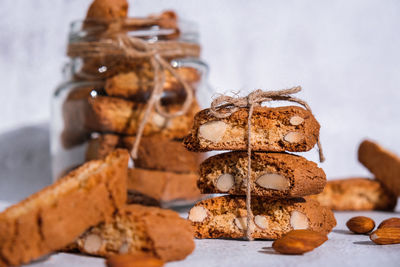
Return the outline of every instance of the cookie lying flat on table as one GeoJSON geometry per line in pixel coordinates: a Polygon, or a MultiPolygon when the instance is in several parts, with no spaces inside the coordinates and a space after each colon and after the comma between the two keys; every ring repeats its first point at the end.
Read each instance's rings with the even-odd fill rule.
{"type": "MultiPolygon", "coordinates": [[[[301,197],[322,192],[326,182],[326,177],[324,171],[318,167],[316,163],[309,161],[302,157],[285,153],[252,152],[251,163],[252,168],[251,177],[252,185],[251,189],[252,195],[273,198],[286,198],[301,197]]],[[[200,177],[198,181],[198,186],[202,193],[227,193],[233,195],[245,195],[248,163],[247,152],[234,151],[220,154],[211,157],[205,160],[200,166],[200,177]]]]}
{"type": "Polygon", "coordinates": [[[365,140],[360,144],[358,152],[358,158],[361,163],[374,174],[376,179],[380,181],[391,191],[398,196],[400,196],[400,158],[396,155],[373,142],[368,140],[365,140]]]}
{"type": "Polygon", "coordinates": [[[176,200],[191,200],[198,199],[201,195],[199,190],[196,185],[198,175],[194,173],[188,173],[182,174],[176,173],[135,168],[128,170],[128,176],[127,187],[129,191],[137,191],[154,199],[162,203],[176,200]]]}
{"type": "MultiPolygon", "coordinates": [[[[89,99],[89,107],[87,111],[85,123],[87,130],[101,132],[111,132],[129,135],[135,135],[145,113],[146,105],[118,98],[112,97],[97,96],[89,99]]],[[[144,128],[143,135],[147,136],[155,134],[169,138],[173,138],[177,139],[182,138],[188,133],[193,120],[193,116],[200,108],[195,100],[187,113],[182,116],[175,117],[170,119],[165,118],[153,110],[144,128]]],[[[183,105],[169,105],[162,107],[168,112],[175,112],[181,109],[183,105]]]]}
{"type": "MultiPolygon", "coordinates": [[[[177,141],[157,136],[151,136],[149,137],[143,137],[141,140],[138,151],[138,157],[135,161],[135,166],[139,168],[168,171],[166,172],[189,173],[197,172],[199,165],[204,158],[203,154],[191,152],[185,149],[181,141],[177,141]]],[[[111,134],[100,134],[91,139],[89,142],[86,155],[86,160],[102,158],[112,150],[118,147],[131,150],[135,141],[135,137],[131,136],[122,136],[111,134]]]]}
{"type": "MultiPolygon", "coordinates": [[[[274,200],[269,200],[265,198],[253,197],[251,203],[254,219],[252,237],[260,239],[276,239],[280,237],[284,234],[294,229],[308,229],[325,234],[329,233],[337,223],[331,210],[321,206],[317,201],[305,198],[274,200]]],[[[190,210],[188,219],[192,222],[195,232],[197,238],[244,238],[247,227],[247,214],[246,210],[245,197],[222,196],[205,200],[199,202],[190,210]]]]}
{"type": "Polygon", "coordinates": [[[92,228],[82,235],[71,247],[89,255],[108,256],[116,254],[134,254],[143,253],[150,254],[165,261],[169,261],[182,260],[194,250],[193,231],[190,222],[180,217],[179,214],[171,210],[167,210],[154,207],[147,207],[139,205],[128,205],[116,215],[112,221],[101,224],[92,228]]]}
{"type": "MultiPolygon", "coordinates": [[[[286,106],[273,108],[265,107],[255,107],[252,117],[251,145],[253,150],[270,151],[281,152],[286,151],[299,152],[311,150],[318,141],[320,125],[309,111],[297,106],[286,106]]],[[[185,138],[184,143],[187,148],[192,151],[231,150],[247,150],[247,130],[248,108],[241,108],[226,118],[218,119],[212,115],[209,109],[203,110],[196,114],[193,127],[190,134],[185,138]]]]}
{"type": "Polygon", "coordinates": [[[393,210],[397,203],[397,197],[383,186],[379,181],[366,178],[351,178],[347,179],[333,180],[327,182],[323,192],[317,195],[311,196],[315,200],[319,201],[321,205],[325,206],[334,210],[353,210],[357,211],[366,210],[393,210]]]}
{"type": "Polygon", "coordinates": [[[109,219],[116,210],[124,206],[126,199],[126,191],[127,167],[129,156],[125,150],[117,150],[103,160],[93,161],[87,163],[70,173],[55,183],[34,194],[20,203],[13,206],[0,213],[0,266],[7,265],[18,265],[26,263],[52,252],[63,248],[74,240],[90,227],[109,219]]]}

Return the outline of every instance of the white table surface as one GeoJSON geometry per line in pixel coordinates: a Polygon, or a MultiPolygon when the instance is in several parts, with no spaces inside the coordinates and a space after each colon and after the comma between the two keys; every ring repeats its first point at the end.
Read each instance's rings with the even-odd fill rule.
{"type": "MultiPolygon", "coordinates": [[[[236,240],[196,240],[196,250],[183,261],[169,263],[165,266],[172,267],[188,266],[192,267],[215,266],[228,266],[232,267],[237,266],[301,266],[309,267],[314,266],[342,266],[380,266],[384,267],[393,266],[400,266],[400,244],[380,246],[372,243],[367,235],[358,235],[352,234],[346,229],[345,222],[350,218],[357,215],[363,215],[373,218],[377,224],[387,218],[396,216],[400,217],[399,207],[396,212],[336,212],[335,216],[338,222],[336,227],[329,235],[329,240],[320,247],[311,252],[299,256],[285,255],[281,255],[274,252],[271,247],[272,241],[252,241],[252,242],[236,240]]],[[[29,265],[33,267],[46,266],[55,266],[59,267],[70,266],[104,266],[104,260],[100,258],[64,253],[57,253],[29,265]]],[[[6,202],[0,202],[0,210],[6,206],[6,202]]],[[[181,215],[186,217],[186,213],[182,212],[181,215]]]]}

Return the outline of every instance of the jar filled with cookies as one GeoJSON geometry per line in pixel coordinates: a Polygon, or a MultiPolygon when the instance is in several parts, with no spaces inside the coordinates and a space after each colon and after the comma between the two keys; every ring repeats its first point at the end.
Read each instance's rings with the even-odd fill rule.
{"type": "Polygon", "coordinates": [[[200,58],[199,36],[194,23],[180,20],[174,11],[166,11],[159,14],[139,17],[127,17],[128,3],[124,0],[113,1],[95,0],[90,6],[85,20],[71,23],[67,53],[69,61],[64,68],[64,82],[55,90],[52,106],[51,145],[53,176],[54,180],[87,161],[101,159],[117,148],[124,148],[130,152],[132,159],[128,173],[128,197],[130,203],[167,206],[184,205],[189,204],[199,199],[201,195],[196,185],[198,166],[204,156],[185,150],[181,141],[189,132],[194,116],[201,108],[196,96],[200,91],[202,95],[211,95],[206,80],[208,67],[200,58]]]}

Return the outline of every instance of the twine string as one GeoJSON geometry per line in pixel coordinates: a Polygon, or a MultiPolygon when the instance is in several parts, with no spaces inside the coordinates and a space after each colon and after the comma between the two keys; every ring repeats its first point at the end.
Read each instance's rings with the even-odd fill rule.
{"type": "MultiPolygon", "coordinates": [[[[132,60],[139,59],[149,59],[152,68],[154,72],[154,86],[146,105],[145,111],[137,129],[135,141],[130,153],[133,160],[137,159],[138,150],[140,143],[146,124],[150,118],[153,108],[160,115],[168,119],[184,115],[188,111],[192,104],[194,96],[193,90],[189,84],[177,73],[166,58],[193,57],[198,57],[200,49],[197,44],[175,41],[162,41],[150,43],[136,37],[128,36],[124,33],[117,33],[111,32],[108,36],[97,41],[84,41],[74,42],[69,45],[67,54],[71,57],[79,57],[83,58],[92,57],[117,56],[122,56],[132,60]],[[165,75],[165,71],[169,72],[181,83],[186,95],[184,102],[178,110],[172,113],[166,111],[162,108],[161,97],[164,90],[165,75]]],[[[120,27],[116,26],[117,31],[120,27]]]]}
{"type": "MultiPolygon", "coordinates": [[[[263,102],[278,101],[287,101],[299,104],[305,107],[305,109],[312,113],[310,106],[304,101],[298,98],[292,96],[292,95],[301,91],[301,87],[297,86],[292,88],[274,91],[263,91],[260,89],[254,91],[247,96],[243,97],[234,97],[222,95],[213,100],[211,104],[210,111],[212,115],[218,118],[226,118],[228,117],[241,108],[248,108],[247,131],[247,156],[248,162],[247,167],[246,190],[246,206],[247,216],[246,220],[247,224],[246,233],[246,237],[249,241],[253,240],[252,234],[253,230],[253,214],[251,208],[251,185],[252,187],[251,176],[252,172],[251,167],[251,156],[252,150],[251,139],[252,117],[255,106],[260,106],[263,102]]],[[[325,159],[320,141],[318,136],[317,141],[320,162],[323,162],[325,159]]]]}

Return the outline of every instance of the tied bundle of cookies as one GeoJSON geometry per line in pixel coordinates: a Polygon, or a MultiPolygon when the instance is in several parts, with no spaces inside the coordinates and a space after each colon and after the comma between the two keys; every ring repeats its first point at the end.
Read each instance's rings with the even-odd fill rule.
{"type": "MultiPolygon", "coordinates": [[[[201,196],[196,186],[197,177],[196,172],[203,156],[187,151],[182,145],[182,139],[190,129],[194,115],[200,109],[195,96],[195,90],[200,84],[204,71],[203,63],[199,59],[200,47],[196,42],[198,37],[193,32],[180,29],[177,16],[173,11],[169,11],[143,18],[127,17],[128,3],[124,0],[95,0],[89,8],[79,36],[74,36],[68,47],[68,56],[81,62],[80,68],[74,72],[74,80],[82,82],[70,91],[64,100],[62,109],[64,125],[61,135],[63,149],[69,152],[86,150],[86,160],[101,159],[116,147],[131,150],[135,168],[128,170],[128,179],[129,201],[133,203],[147,203],[153,205],[173,204],[173,201],[191,202],[201,196]]],[[[80,159],[82,155],[72,156],[68,153],[68,158],[80,159]]]]}
{"type": "MultiPolygon", "coordinates": [[[[311,150],[317,143],[320,149],[319,138],[320,126],[313,115],[307,103],[290,95],[301,91],[300,86],[291,89],[276,91],[255,91],[243,98],[223,96],[217,98],[211,103],[211,108],[203,110],[197,114],[191,132],[184,140],[185,147],[192,151],[233,150],[207,158],[200,166],[200,177],[197,184],[202,193],[229,194],[222,196],[199,201],[189,212],[189,219],[192,223],[197,238],[219,238],[276,239],[281,237],[292,230],[306,229],[326,235],[337,224],[331,210],[321,206],[318,202],[307,197],[322,191],[326,183],[325,173],[313,162],[309,161],[303,157],[285,152],[301,152],[311,150]],[[303,106],[264,107],[261,103],[276,100],[292,101],[303,106]]],[[[323,158],[321,148],[319,157],[323,158]]]]}

